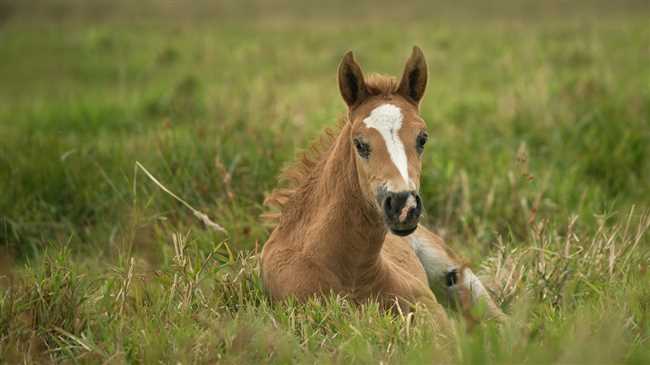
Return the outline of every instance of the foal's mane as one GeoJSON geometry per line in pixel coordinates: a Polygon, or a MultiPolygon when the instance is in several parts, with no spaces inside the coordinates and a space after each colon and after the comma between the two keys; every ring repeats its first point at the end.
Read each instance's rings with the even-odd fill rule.
{"type": "MultiPolygon", "coordinates": [[[[321,171],[317,167],[326,159],[344,127],[348,122],[347,116],[339,120],[337,127],[326,129],[316,141],[307,149],[298,154],[298,158],[284,169],[278,178],[281,186],[274,189],[263,202],[270,210],[261,216],[272,225],[277,225],[281,217],[287,209],[287,204],[300,190],[304,190],[308,185],[314,183],[314,177],[321,171]]],[[[366,88],[369,96],[387,96],[396,93],[399,85],[395,77],[376,74],[369,74],[365,80],[366,88]]]]}

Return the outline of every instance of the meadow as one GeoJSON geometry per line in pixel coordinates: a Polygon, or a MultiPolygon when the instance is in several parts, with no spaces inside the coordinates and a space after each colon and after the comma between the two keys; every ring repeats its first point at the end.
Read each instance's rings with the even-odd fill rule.
{"type": "Polygon", "coordinates": [[[645,2],[508,2],[479,5],[461,1],[454,5],[416,1],[412,6],[362,1],[348,7],[342,0],[324,4],[260,1],[163,3],[62,0],[50,1],[0,1],[0,363],[458,363],[467,364],[556,363],[645,364],[650,362],[650,21],[650,6],[645,2]],[[470,332],[452,308],[459,337],[455,348],[439,348],[426,313],[399,317],[381,312],[375,302],[359,306],[336,296],[307,303],[270,303],[260,280],[258,254],[271,229],[262,220],[264,196],[277,185],[276,175],[328,127],[334,126],[346,110],[336,85],[336,68],[343,53],[352,49],[365,70],[398,76],[413,45],[420,45],[428,60],[430,79],[421,110],[431,137],[425,153],[421,192],[426,212],[423,220],[469,260],[511,320],[503,326],[486,323],[470,332]],[[224,233],[205,225],[187,208],[157,186],[135,163],[140,163],[168,189],[226,229],[224,233]]]}

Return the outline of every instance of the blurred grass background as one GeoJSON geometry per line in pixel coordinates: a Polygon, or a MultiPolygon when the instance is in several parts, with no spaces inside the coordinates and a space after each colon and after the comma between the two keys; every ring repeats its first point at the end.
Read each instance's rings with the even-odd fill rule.
{"type": "Polygon", "coordinates": [[[513,315],[513,323],[504,329],[487,327],[462,337],[451,358],[459,362],[647,362],[650,312],[649,240],[646,233],[650,195],[650,6],[647,1],[624,1],[378,2],[212,1],[162,2],[154,1],[0,0],[0,289],[0,361],[180,362],[420,362],[438,358],[424,317],[412,328],[405,321],[380,314],[373,305],[356,308],[339,297],[303,306],[292,304],[273,306],[264,298],[254,254],[270,232],[259,221],[264,195],[274,187],[279,170],[326,127],[334,125],[345,109],[336,87],[336,67],[344,51],[353,49],[364,70],[398,75],[413,44],[421,46],[427,57],[431,76],[422,112],[433,137],[425,155],[422,190],[427,213],[425,221],[484,273],[502,306],[513,315]],[[134,168],[138,160],[169,188],[230,231],[228,236],[203,229],[191,214],[134,168]]]}

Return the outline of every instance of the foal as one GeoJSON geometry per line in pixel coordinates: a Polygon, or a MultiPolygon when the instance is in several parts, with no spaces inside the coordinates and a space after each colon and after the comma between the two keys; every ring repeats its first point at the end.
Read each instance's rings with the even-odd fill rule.
{"type": "Polygon", "coordinates": [[[306,155],[283,175],[291,186],[271,192],[266,203],[279,208],[277,224],[262,251],[262,272],[264,285],[274,301],[292,297],[303,299],[332,292],[341,294],[360,302],[375,297],[386,309],[398,305],[400,310],[409,311],[414,303],[421,303],[430,309],[442,325],[446,326],[447,316],[435,297],[458,303],[465,317],[472,320],[470,309],[479,302],[484,303],[488,317],[500,319],[504,316],[479,280],[445,245],[440,237],[418,224],[423,205],[419,194],[421,159],[428,136],[425,122],[419,115],[419,104],[424,93],[427,80],[427,66],[421,50],[415,46],[399,83],[389,77],[373,75],[366,79],[350,51],[343,57],[338,70],[338,81],[341,94],[348,107],[347,117],[338,132],[330,133],[315,146],[311,157],[306,155]]]}

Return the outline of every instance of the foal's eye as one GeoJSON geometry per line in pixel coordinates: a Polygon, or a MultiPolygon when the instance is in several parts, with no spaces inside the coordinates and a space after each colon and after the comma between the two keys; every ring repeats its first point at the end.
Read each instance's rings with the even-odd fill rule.
{"type": "Polygon", "coordinates": [[[418,136],[416,140],[416,146],[418,153],[422,153],[425,145],[428,139],[428,134],[425,132],[421,132],[418,136]]]}
{"type": "Polygon", "coordinates": [[[358,153],[361,157],[366,159],[369,157],[371,150],[370,151],[370,146],[366,143],[362,141],[358,138],[354,138],[353,142],[358,153]]]}

